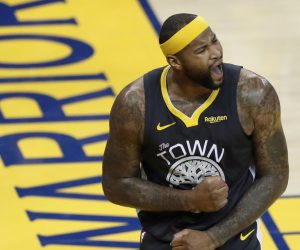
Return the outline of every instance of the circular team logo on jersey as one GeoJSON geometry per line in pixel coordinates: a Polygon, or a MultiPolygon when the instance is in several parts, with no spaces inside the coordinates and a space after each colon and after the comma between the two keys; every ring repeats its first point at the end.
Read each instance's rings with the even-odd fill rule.
{"type": "Polygon", "coordinates": [[[204,157],[196,156],[190,156],[181,159],[173,164],[169,170],[166,180],[172,185],[177,186],[185,184],[195,186],[201,182],[205,177],[214,176],[220,176],[225,182],[225,177],[224,173],[221,168],[217,163],[210,159],[204,157]]]}

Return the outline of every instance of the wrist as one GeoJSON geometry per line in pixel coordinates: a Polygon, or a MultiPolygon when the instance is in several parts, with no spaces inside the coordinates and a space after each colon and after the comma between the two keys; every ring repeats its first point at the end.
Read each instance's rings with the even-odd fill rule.
{"type": "Polygon", "coordinates": [[[212,228],[210,229],[209,229],[205,232],[207,232],[207,234],[213,243],[215,248],[217,248],[221,246],[225,243],[225,241],[223,242],[221,237],[218,237],[212,228]]]}
{"type": "Polygon", "coordinates": [[[182,191],[183,193],[183,207],[184,211],[189,212],[195,212],[197,210],[196,203],[197,203],[194,199],[193,191],[191,190],[186,190],[182,191]]]}

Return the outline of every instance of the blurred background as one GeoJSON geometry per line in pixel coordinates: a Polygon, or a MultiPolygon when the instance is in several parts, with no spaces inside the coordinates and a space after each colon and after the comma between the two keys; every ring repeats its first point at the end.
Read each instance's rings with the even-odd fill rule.
{"type": "Polygon", "coordinates": [[[297,124],[300,116],[300,105],[297,101],[300,90],[300,46],[300,4],[297,0],[279,1],[264,1],[168,0],[1,0],[0,5],[0,148],[1,155],[0,180],[1,213],[0,250],[39,250],[45,247],[49,250],[138,249],[140,226],[136,218],[135,210],[114,205],[106,201],[101,186],[101,169],[102,157],[108,135],[108,121],[110,108],[118,92],[127,84],[152,69],[166,64],[157,42],[160,25],[170,15],[184,12],[202,15],[206,18],[222,43],[225,62],[241,65],[267,78],[275,87],[281,103],[283,125],[288,145],[290,168],[290,181],[285,194],[262,216],[263,249],[300,249],[300,206],[299,161],[300,135],[297,124]]]}
{"type": "Polygon", "coordinates": [[[299,63],[300,59],[300,19],[297,14],[300,9],[299,3],[295,0],[284,1],[276,0],[271,2],[255,0],[246,2],[235,0],[226,1],[208,0],[190,0],[186,1],[174,0],[149,0],[158,18],[161,23],[170,15],[183,12],[203,15],[208,21],[220,40],[224,50],[224,61],[240,65],[263,76],[269,80],[275,88],[280,98],[282,111],[282,120],[288,144],[291,176],[286,194],[299,194],[300,190],[298,181],[300,177],[299,160],[298,152],[300,152],[300,134],[298,131],[298,117],[300,117],[300,104],[297,100],[300,93],[299,85],[300,79],[300,67],[299,63]]]}

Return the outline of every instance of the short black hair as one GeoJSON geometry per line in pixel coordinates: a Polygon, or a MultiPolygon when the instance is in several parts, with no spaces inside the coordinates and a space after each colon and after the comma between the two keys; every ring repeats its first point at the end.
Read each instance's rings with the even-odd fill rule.
{"type": "Polygon", "coordinates": [[[160,31],[159,38],[159,43],[161,44],[165,42],[169,39],[177,32],[193,20],[197,17],[197,15],[185,13],[179,13],[181,14],[176,14],[169,17],[164,22],[160,31]]]}

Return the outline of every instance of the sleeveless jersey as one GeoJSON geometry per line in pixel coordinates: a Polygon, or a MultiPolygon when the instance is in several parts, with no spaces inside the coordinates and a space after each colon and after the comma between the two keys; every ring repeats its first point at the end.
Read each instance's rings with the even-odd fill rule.
{"type": "Polygon", "coordinates": [[[253,182],[254,178],[254,165],[251,138],[244,133],[238,117],[236,96],[237,88],[241,67],[229,64],[224,64],[223,71],[223,85],[217,90],[213,90],[207,100],[194,111],[193,115],[189,117],[173,106],[167,91],[166,75],[170,67],[156,69],[144,75],[145,103],[145,118],[144,141],[141,164],[142,176],[150,181],[161,185],[179,189],[191,189],[208,176],[220,176],[229,186],[228,204],[219,211],[210,213],[202,212],[161,212],[139,211],[138,215],[144,230],[158,239],[170,242],[176,232],[186,228],[201,230],[207,229],[219,221],[230,212],[253,182]]]}

